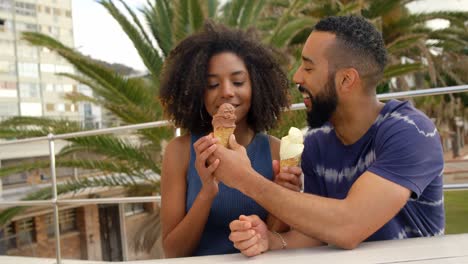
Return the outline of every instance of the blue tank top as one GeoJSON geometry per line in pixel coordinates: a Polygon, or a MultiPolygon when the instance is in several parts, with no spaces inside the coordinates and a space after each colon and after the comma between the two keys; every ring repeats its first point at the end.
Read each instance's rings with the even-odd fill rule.
{"type": "MultiPolygon", "coordinates": [[[[228,238],[230,231],[229,226],[230,222],[238,218],[241,214],[248,215],[254,214],[258,215],[261,219],[265,220],[268,212],[250,198],[235,189],[228,187],[222,183],[219,183],[219,191],[213,202],[207,221],[198,246],[192,255],[196,256],[235,253],[240,252],[233,247],[233,243],[228,238]]],[[[247,153],[253,167],[258,173],[271,180],[273,176],[272,161],[268,135],[261,133],[257,133],[252,141],[247,147],[247,153]]],[[[202,187],[202,183],[194,165],[196,155],[194,150],[193,145],[201,136],[192,134],[191,139],[190,161],[187,174],[186,213],[192,206],[195,199],[202,187]]]]}

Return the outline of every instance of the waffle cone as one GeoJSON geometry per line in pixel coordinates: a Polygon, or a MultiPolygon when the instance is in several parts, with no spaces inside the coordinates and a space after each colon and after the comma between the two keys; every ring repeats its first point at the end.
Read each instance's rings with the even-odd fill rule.
{"type": "Polygon", "coordinates": [[[218,138],[219,140],[218,144],[220,144],[227,148],[229,144],[228,143],[230,135],[234,133],[235,127],[220,127],[214,130],[214,137],[218,138]]]}
{"type": "Polygon", "coordinates": [[[300,162],[300,154],[299,156],[287,159],[281,160],[280,161],[280,168],[287,167],[289,167],[298,166],[300,162]]]}

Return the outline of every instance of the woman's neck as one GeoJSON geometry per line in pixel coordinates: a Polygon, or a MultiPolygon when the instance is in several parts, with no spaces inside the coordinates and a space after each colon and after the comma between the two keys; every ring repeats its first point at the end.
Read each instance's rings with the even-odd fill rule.
{"type": "Polygon", "coordinates": [[[253,138],[255,134],[254,130],[250,128],[246,122],[244,122],[236,124],[236,128],[234,132],[234,133],[237,143],[245,147],[245,146],[249,145],[253,138]]]}

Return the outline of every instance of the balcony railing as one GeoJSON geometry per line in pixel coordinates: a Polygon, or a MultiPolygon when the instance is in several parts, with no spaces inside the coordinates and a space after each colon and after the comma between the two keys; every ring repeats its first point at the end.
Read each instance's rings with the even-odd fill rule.
{"type": "MultiPolygon", "coordinates": [[[[86,199],[59,199],[57,196],[57,186],[55,156],[55,140],[101,135],[125,132],[143,129],[162,127],[170,125],[170,121],[165,120],[132,125],[69,133],[55,135],[51,133],[47,136],[24,139],[0,142],[0,147],[7,145],[27,143],[39,141],[48,141],[49,145],[49,150],[50,166],[52,182],[52,199],[48,200],[24,201],[0,201],[0,207],[11,206],[49,206],[53,207],[54,213],[54,218],[55,238],[60,237],[59,220],[59,216],[58,209],[59,205],[67,205],[78,204],[82,205],[89,204],[113,204],[153,202],[160,202],[160,196],[134,197],[110,198],[86,199]]],[[[400,98],[407,98],[465,92],[468,91],[468,85],[457,86],[419,90],[380,94],[377,96],[379,100],[386,100],[400,98]]],[[[447,184],[443,186],[445,190],[460,189],[468,189],[468,184],[447,184]]],[[[56,259],[58,264],[62,264],[60,239],[55,239],[56,247],[56,259]]],[[[306,108],[303,103],[292,104],[290,110],[302,110],[306,108]]],[[[177,129],[175,135],[180,135],[180,130],[177,129]]]]}

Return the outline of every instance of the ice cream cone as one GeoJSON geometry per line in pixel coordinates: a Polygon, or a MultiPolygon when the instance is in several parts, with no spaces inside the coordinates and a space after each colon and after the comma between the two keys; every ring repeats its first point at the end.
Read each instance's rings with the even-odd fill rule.
{"type": "Polygon", "coordinates": [[[281,139],[280,152],[280,168],[287,167],[298,166],[300,162],[302,153],[304,148],[303,141],[303,136],[301,131],[295,127],[291,127],[289,131],[287,136],[285,136],[281,139]]]}
{"type": "Polygon", "coordinates": [[[300,160],[301,157],[299,156],[291,158],[288,159],[280,160],[280,168],[287,167],[292,167],[299,166],[300,160]]]}
{"type": "Polygon", "coordinates": [[[229,144],[229,139],[230,135],[234,132],[235,128],[236,127],[219,127],[214,130],[214,137],[218,138],[219,140],[218,144],[222,145],[227,148],[229,144]]]}
{"type": "Polygon", "coordinates": [[[229,143],[229,137],[234,131],[236,127],[235,123],[236,119],[235,110],[234,106],[228,103],[223,103],[219,108],[217,113],[213,117],[212,124],[214,137],[219,139],[218,144],[225,146],[223,147],[228,147],[229,143]]]}

